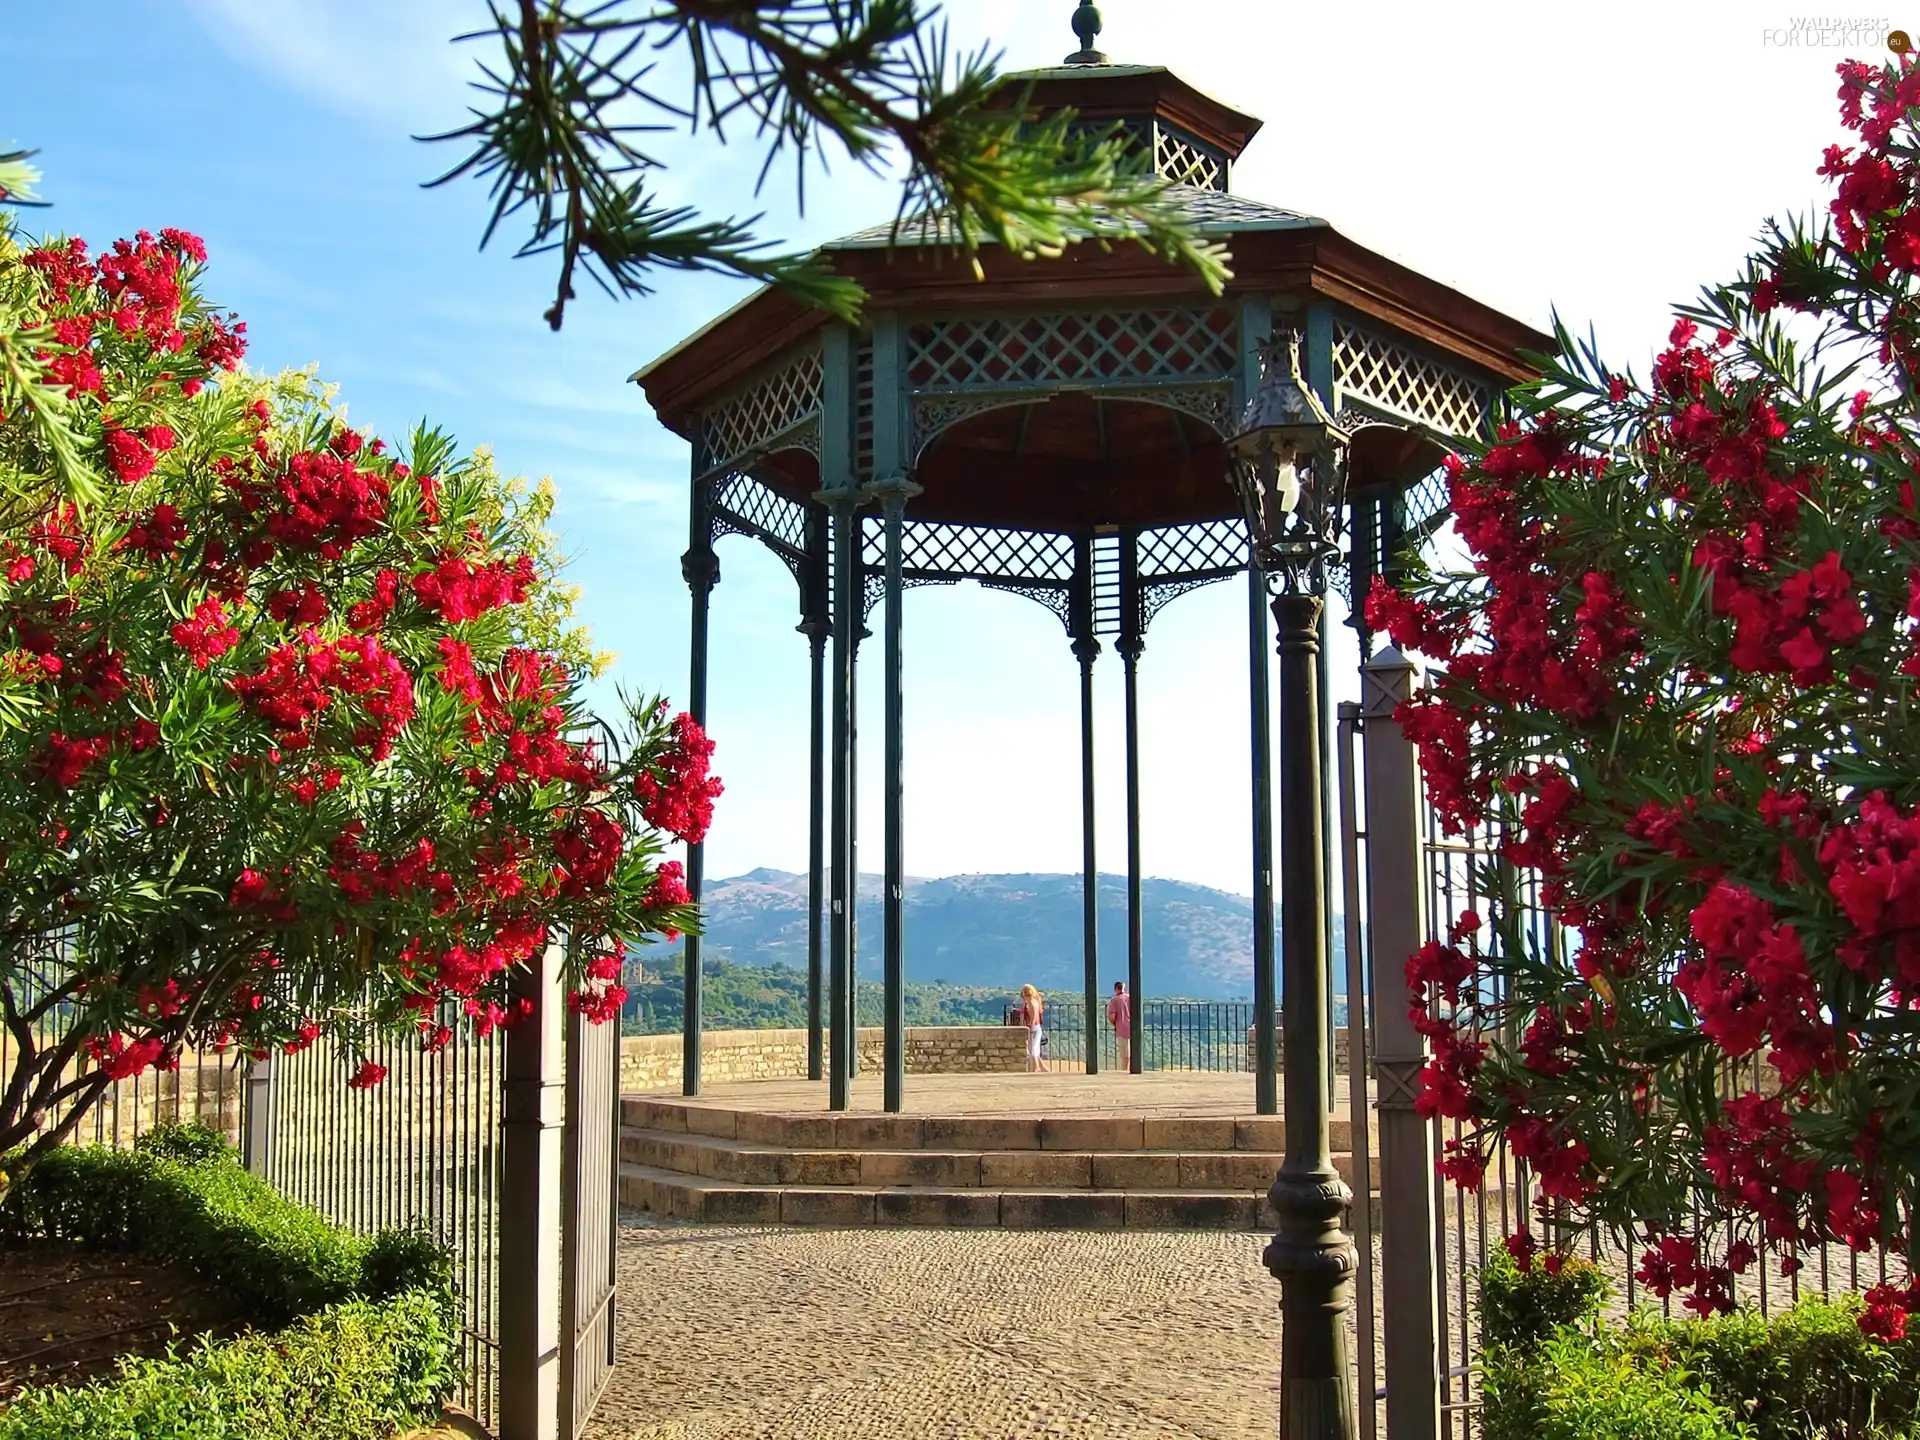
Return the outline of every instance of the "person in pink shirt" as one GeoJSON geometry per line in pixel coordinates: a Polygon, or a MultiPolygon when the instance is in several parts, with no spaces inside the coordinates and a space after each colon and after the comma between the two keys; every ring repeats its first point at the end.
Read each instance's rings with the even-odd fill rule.
{"type": "Polygon", "coordinates": [[[1124,982],[1116,981],[1114,985],[1114,993],[1107,1003],[1106,1016],[1115,1033],[1119,1070],[1124,1073],[1130,1071],[1131,998],[1125,989],[1124,982]]]}

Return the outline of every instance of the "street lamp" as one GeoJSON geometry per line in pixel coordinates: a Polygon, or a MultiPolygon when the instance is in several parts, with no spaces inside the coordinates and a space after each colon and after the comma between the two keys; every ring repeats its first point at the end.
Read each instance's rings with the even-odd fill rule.
{"type": "Polygon", "coordinates": [[[1230,445],[1233,475],[1259,565],[1282,584],[1272,606],[1279,630],[1282,824],[1281,929],[1284,1058],[1282,1069],[1285,1158],[1268,1195],[1280,1223],[1263,1259],[1282,1286],[1281,1440],[1352,1440],[1354,1425],[1345,1325],[1357,1252],[1340,1224],[1352,1196],[1332,1164],[1329,1141],[1329,968],[1325,940],[1327,878],[1323,857],[1319,626],[1327,561],[1336,555],[1346,478],[1348,439],[1301,376],[1299,331],[1288,329],[1277,333],[1263,353],[1261,382],[1230,445]]]}

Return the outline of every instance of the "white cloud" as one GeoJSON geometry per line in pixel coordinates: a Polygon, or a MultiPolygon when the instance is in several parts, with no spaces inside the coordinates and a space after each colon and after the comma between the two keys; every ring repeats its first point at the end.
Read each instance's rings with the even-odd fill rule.
{"type": "Polygon", "coordinates": [[[468,0],[410,0],[404,5],[385,0],[187,0],[210,35],[238,59],[277,76],[346,117],[425,128],[452,128],[465,112],[465,82],[479,77],[475,61],[490,54],[484,40],[456,46],[448,42],[484,21],[484,9],[468,0]]]}

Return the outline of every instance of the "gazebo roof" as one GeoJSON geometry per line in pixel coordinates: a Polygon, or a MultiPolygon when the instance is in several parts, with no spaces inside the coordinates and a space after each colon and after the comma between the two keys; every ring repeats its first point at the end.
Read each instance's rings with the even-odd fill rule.
{"type": "MultiPolygon", "coordinates": [[[[869,315],[898,315],[915,325],[956,316],[1173,307],[1197,311],[1263,295],[1287,304],[1329,303],[1358,323],[1405,337],[1477,386],[1493,390],[1531,375],[1518,352],[1550,349],[1546,333],[1343,234],[1325,219],[1231,193],[1231,171],[1262,121],[1202,92],[1163,66],[1110,64],[1082,33],[1083,49],[1064,64],[1010,74],[992,102],[1040,115],[1071,110],[1076,127],[1117,132],[1165,179],[1198,235],[1223,245],[1233,272],[1224,297],[1211,297],[1198,276],[1125,239],[1126,225],[1055,256],[1025,260],[989,243],[975,257],[960,255],[950,223],[937,214],[872,225],[824,244],[817,252],[834,270],[864,286],[869,315]]],[[[632,375],[663,422],[683,436],[694,437],[702,414],[812,342],[832,318],[774,287],[765,286],[632,375]]]]}
{"type": "MultiPolygon", "coordinates": [[[[1183,184],[1169,186],[1173,197],[1198,234],[1213,237],[1261,231],[1288,230],[1328,226],[1328,221],[1230,193],[1183,184]]],[[[821,247],[824,252],[883,249],[891,245],[912,246],[952,244],[954,237],[944,215],[907,218],[869,227],[832,241],[821,247]]]]}

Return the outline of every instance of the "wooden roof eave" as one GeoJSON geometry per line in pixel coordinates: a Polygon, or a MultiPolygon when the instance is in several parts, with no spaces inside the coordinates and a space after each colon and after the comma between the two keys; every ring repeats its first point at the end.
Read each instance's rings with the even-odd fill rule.
{"type": "MultiPolygon", "coordinates": [[[[1235,274],[1227,292],[1318,295],[1420,341],[1443,354],[1510,383],[1533,378],[1519,352],[1551,350],[1551,335],[1320,225],[1228,235],[1235,274]]],[[[1109,250],[1083,243],[1054,260],[1024,261],[995,250],[982,253],[983,280],[950,249],[924,246],[840,251],[834,266],[869,289],[869,310],[912,309],[931,313],[1048,305],[1203,299],[1206,292],[1196,278],[1134,246],[1121,243],[1109,250]]],[[[633,376],[668,428],[687,435],[698,410],[828,323],[828,315],[768,286],[633,376]]]]}

